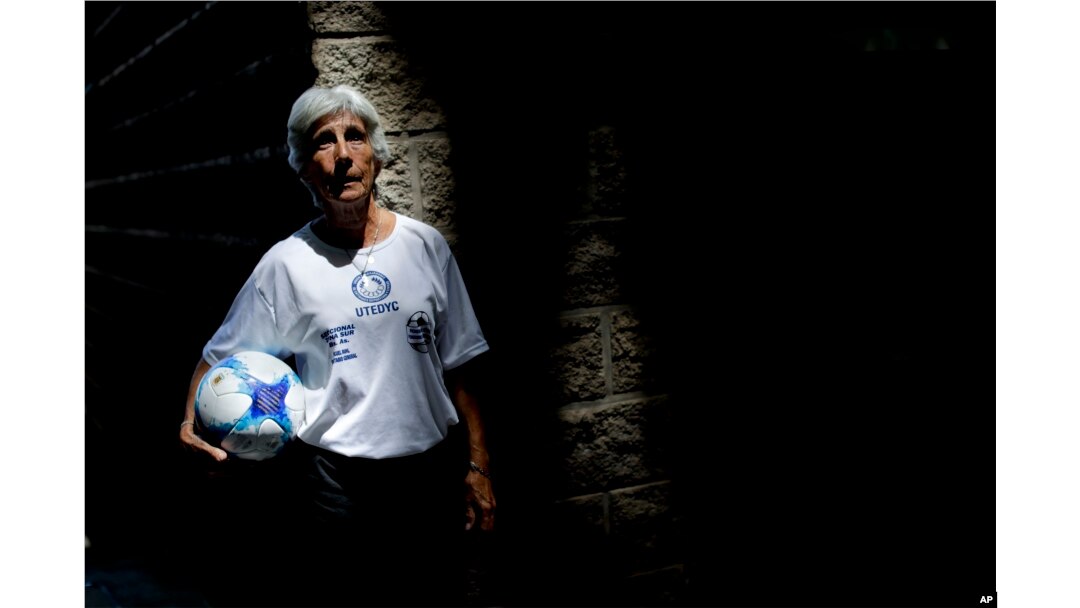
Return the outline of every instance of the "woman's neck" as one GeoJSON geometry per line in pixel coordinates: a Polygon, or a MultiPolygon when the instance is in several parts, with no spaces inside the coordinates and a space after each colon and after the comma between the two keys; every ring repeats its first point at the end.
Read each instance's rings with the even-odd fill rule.
{"type": "Polygon", "coordinates": [[[330,245],[346,249],[359,249],[372,246],[379,231],[380,209],[370,198],[368,203],[360,207],[353,205],[339,207],[331,203],[324,203],[324,214],[314,222],[312,226],[318,236],[330,245]]]}

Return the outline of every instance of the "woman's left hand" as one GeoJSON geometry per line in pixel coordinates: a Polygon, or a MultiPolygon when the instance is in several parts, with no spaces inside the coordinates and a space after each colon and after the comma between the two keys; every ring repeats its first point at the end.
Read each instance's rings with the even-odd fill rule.
{"type": "Polygon", "coordinates": [[[496,505],[491,480],[475,471],[470,471],[467,475],[465,481],[466,491],[465,495],[466,501],[466,519],[465,530],[471,530],[476,524],[479,517],[480,530],[489,531],[494,530],[494,518],[496,505]]]}

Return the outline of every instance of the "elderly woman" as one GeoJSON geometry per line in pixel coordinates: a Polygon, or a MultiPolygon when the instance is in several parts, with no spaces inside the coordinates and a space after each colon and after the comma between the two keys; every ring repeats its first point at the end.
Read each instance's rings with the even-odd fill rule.
{"type": "Polygon", "coordinates": [[[310,514],[296,523],[319,573],[304,584],[311,592],[306,603],[386,603],[447,602],[449,597],[422,594],[456,584],[450,577],[454,534],[461,535],[461,475],[465,482],[465,528],[492,529],[495,504],[483,426],[463,365],[488,349],[447,241],[433,228],[379,206],[375,181],[390,152],[374,106],[354,88],[311,88],[296,100],[288,121],[289,163],[311,191],[322,215],[272,247],[263,257],[236,297],[222,325],[206,345],[191,382],[179,438],[186,446],[222,462],[228,455],[195,434],[194,394],[210,365],[238,351],[253,350],[294,358],[306,391],[306,418],[298,433],[298,449],[305,472],[301,487],[309,492],[310,514]],[[467,432],[468,458],[446,438],[462,419],[467,432]]]}

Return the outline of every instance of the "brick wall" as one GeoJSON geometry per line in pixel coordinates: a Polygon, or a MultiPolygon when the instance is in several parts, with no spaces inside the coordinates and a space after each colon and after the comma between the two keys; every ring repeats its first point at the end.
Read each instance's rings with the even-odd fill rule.
{"type": "Polygon", "coordinates": [[[182,460],[175,434],[187,385],[204,343],[221,321],[234,296],[264,251],[314,215],[305,190],[286,163],[285,120],[293,101],[314,79],[304,8],[291,2],[263,5],[254,21],[250,5],[220,2],[150,4],[103,2],[86,6],[85,324],[86,378],[86,529],[95,553],[138,555],[181,561],[189,554],[174,544],[175,531],[161,525],[131,526],[147,513],[157,513],[160,521],[191,522],[191,512],[200,497],[194,478],[201,465],[182,460]]]}

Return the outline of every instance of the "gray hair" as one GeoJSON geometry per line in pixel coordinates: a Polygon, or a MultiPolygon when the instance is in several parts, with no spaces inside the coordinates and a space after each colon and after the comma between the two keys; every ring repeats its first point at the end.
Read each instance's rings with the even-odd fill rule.
{"type": "MultiPolygon", "coordinates": [[[[313,87],[304,92],[294,103],[288,121],[288,131],[287,142],[289,150],[288,163],[299,174],[311,155],[310,130],[320,118],[346,111],[363,120],[374,157],[384,167],[391,158],[384,130],[377,112],[372,104],[356,89],[347,85],[339,85],[332,88],[313,87]]],[[[320,202],[316,196],[316,204],[321,207],[320,202]]]]}

